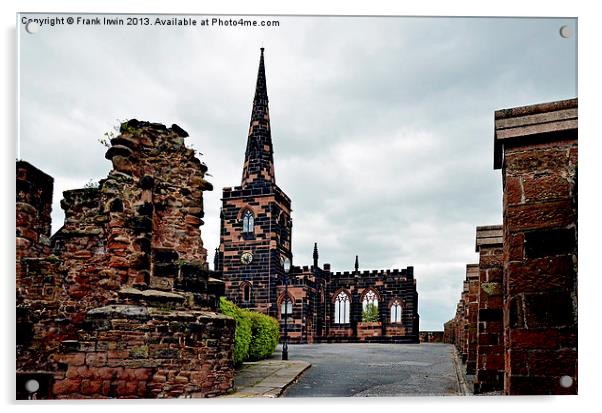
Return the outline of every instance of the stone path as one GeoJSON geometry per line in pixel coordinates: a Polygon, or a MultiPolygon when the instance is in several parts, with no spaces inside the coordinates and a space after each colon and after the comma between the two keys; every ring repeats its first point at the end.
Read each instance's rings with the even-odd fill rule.
{"type": "Polygon", "coordinates": [[[275,398],[280,396],[287,387],[300,377],[303,372],[309,368],[311,364],[305,361],[297,360],[292,360],[286,361],[278,360],[274,358],[256,362],[248,362],[244,363],[241,369],[236,372],[235,380],[235,392],[221,397],[233,398],[260,397],[275,398]]]}
{"type": "Polygon", "coordinates": [[[461,385],[455,361],[454,349],[451,345],[430,343],[416,344],[373,344],[355,343],[351,344],[328,344],[296,345],[288,347],[290,360],[306,360],[313,365],[298,381],[286,390],[283,397],[343,397],[354,396],[358,397],[375,396],[444,396],[465,394],[465,385],[461,385]]]}

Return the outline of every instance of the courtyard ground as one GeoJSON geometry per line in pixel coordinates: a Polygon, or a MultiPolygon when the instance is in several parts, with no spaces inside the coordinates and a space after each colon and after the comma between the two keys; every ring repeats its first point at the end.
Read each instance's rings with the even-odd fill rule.
{"type": "MultiPolygon", "coordinates": [[[[420,344],[372,344],[354,343],[352,344],[328,344],[294,345],[289,346],[289,359],[309,362],[312,366],[301,375],[297,382],[290,385],[284,392],[283,397],[344,397],[355,396],[359,397],[374,396],[444,396],[465,394],[466,385],[462,377],[458,372],[457,361],[453,347],[447,344],[426,343],[420,344]]],[[[271,357],[277,360],[280,356],[280,347],[271,357]]]]}

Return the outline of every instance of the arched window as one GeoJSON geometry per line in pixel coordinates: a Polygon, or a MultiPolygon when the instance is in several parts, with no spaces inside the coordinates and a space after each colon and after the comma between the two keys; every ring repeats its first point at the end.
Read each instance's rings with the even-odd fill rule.
{"type": "Polygon", "coordinates": [[[242,286],[242,301],[243,303],[247,303],[251,301],[251,286],[248,282],[244,282],[242,286]]]}
{"type": "Polygon", "coordinates": [[[243,219],[243,233],[250,234],[254,233],[254,218],[252,212],[248,210],[244,212],[243,219]]]}
{"type": "Polygon", "coordinates": [[[291,315],[293,311],[293,303],[290,297],[286,297],[282,299],[281,303],[281,307],[280,312],[281,310],[281,316],[282,316],[286,315],[284,314],[291,315]]]}
{"type": "Polygon", "coordinates": [[[334,324],[344,324],[349,323],[350,307],[350,300],[348,295],[343,291],[342,291],[336,296],[334,304],[335,305],[334,318],[334,324]]]}
{"type": "Polygon", "coordinates": [[[378,297],[373,290],[368,290],[364,295],[362,302],[362,322],[378,322],[378,297]]]}
{"type": "Polygon", "coordinates": [[[402,319],[402,308],[401,303],[399,300],[395,300],[392,304],[390,308],[391,318],[390,316],[391,323],[401,323],[402,319]]]}

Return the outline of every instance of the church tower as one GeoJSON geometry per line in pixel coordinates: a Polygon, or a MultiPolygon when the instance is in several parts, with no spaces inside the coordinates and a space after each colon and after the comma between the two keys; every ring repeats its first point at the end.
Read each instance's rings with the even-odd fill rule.
{"type": "Polygon", "coordinates": [[[264,59],[264,49],[262,47],[244,161],[241,185],[223,189],[222,204],[220,245],[216,261],[216,271],[221,271],[226,289],[226,297],[241,307],[252,309],[276,316],[276,285],[280,283],[283,272],[282,259],[286,257],[292,260],[291,243],[292,222],[291,217],[291,199],[276,185],[264,59]]]}

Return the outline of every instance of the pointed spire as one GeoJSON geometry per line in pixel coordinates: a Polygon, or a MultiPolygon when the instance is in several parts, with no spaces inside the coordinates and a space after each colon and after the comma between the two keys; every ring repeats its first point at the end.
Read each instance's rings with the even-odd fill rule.
{"type": "Polygon", "coordinates": [[[216,247],[215,249],[214,260],[213,265],[214,263],[214,271],[219,271],[219,248],[216,247]]]}
{"type": "Polygon", "coordinates": [[[242,187],[257,186],[263,186],[267,183],[275,183],[273,156],[273,151],[269,113],[264,58],[264,48],[261,46],[261,53],[249,130],[242,179],[242,187]]]}
{"type": "Polygon", "coordinates": [[[317,268],[318,266],[318,260],[319,256],[318,252],[317,241],[314,245],[313,256],[314,268],[317,268]]]}
{"type": "Polygon", "coordinates": [[[356,255],[355,260],[355,272],[358,272],[359,270],[359,262],[358,255],[356,255]]]}

